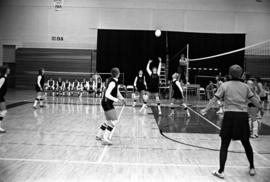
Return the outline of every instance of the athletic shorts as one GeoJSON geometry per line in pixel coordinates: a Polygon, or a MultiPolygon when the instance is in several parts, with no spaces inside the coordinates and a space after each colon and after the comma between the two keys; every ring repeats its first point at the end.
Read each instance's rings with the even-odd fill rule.
{"type": "Polygon", "coordinates": [[[223,119],[221,128],[220,135],[222,138],[226,138],[236,140],[249,139],[250,133],[249,120],[248,113],[246,112],[235,112],[227,111],[224,113],[224,117],[223,119]]]}
{"type": "Polygon", "coordinates": [[[172,98],[177,99],[175,100],[180,100],[184,98],[183,95],[184,94],[173,94],[172,98]]]}
{"type": "Polygon", "coordinates": [[[36,85],[35,88],[36,92],[42,92],[42,91],[38,85],[36,85]]]}
{"type": "Polygon", "coordinates": [[[113,102],[107,100],[106,102],[103,98],[101,104],[103,109],[105,112],[111,110],[115,109],[114,108],[113,102]]]}

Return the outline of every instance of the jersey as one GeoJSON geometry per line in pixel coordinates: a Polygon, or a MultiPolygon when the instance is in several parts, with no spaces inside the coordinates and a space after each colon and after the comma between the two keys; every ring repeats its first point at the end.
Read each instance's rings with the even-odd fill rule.
{"type": "Polygon", "coordinates": [[[177,80],[175,80],[172,82],[172,86],[173,94],[172,98],[179,99],[183,99],[183,94],[181,90],[179,88],[176,83],[177,83],[177,80]]]}
{"type": "MultiPolygon", "coordinates": [[[[115,87],[112,89],[111,94],[113,97],[117,97],[118,89],[118,83],[114,78],[110,78],[108,81],[107,85],[106,86],[105,93],[106,91],[108,88],[111,82],[115,82],[115,87]]],[[[104,93],[103,100],[102,98],[103,101],[113,103],[113,101],[107,98],[106,97],[104,93]]]]}
{"type": "Polygon", "coordinates": [[[53,80],[49,80],[48,82],[50,87],[52,87],[54,82],[53,80]]]}
{"type": "Polygon", "coordinates": [[[143,76],[137,76],[137,81],[136,86],[139,92],[140,91],[141,91],[146,89],[144,81],[145,81],[145,77],[143,76]]]}
{"type": "Polygon", "coordinates": [[[2,76],[1,75],[0,79],[4,79],[4,82],[0,89],[0,96],[2,99],[5,95],[7,91],[7,82],[6,77],[2,76]]]}
{"type": "Polygon", "coordinates": [[[153,73],[152,73],[149,79],[148,87],[148,91],[154,93],[158,93],[159,91],[159,76],[156,72],[155,74],[153,73]]]}

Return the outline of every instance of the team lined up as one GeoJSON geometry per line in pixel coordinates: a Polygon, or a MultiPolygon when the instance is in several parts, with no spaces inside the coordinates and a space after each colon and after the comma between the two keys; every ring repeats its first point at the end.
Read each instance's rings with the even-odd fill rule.
{"type": "Polygon", "coordinates": [[[51,78],[44,84],[44,88],[47,93],[47,94],[51,94],[53,96],[80,96],[80,97],[84,94],[88,95],[93,93],[95,97],[101,97],[101,95],[104,89],[105,85],[100,75],[96,74],[89,78],[87,81],[85,77],[81,83],[78,79],[74,79],[74,81],[69,81],[67,78],[64,82],[60,76],[57,81],[56,81],[51,78]]]}

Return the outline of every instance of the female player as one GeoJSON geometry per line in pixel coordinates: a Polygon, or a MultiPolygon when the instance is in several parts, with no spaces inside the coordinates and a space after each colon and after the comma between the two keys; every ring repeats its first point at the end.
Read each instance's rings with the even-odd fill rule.
{"type": "MultiPolygon", "coordinates": [[[[141,70],[139,70],[139,72],[137,76],[135,77],[134,84],[135,89],[139,96],[143,101],[145,105],[146,102],[144,100],[145,92],[147,87],[145,77],[143,74],[143,71],[141,70]]],[[[137,99],[135,95],[134,96],[134,100],[133,107],[137,106],[136,105],[136,103],[137,99]]]]}
{"type": "MultiPolygon", "coordinates": [[[[264,107],[264,103],[267,101],[267,97],[266,90],[265,90],[261,79],[260,79],[258,76],[256,85],[257,87],[257,93],[259,96],[262,104],[264,107]]],[[[260,119],[262,118],[264,114],[263,110],[261,110],[258,114],[259,119],[260,119]]]]}
{"type": "Polygon", "coordinates": [[[7,76],[9,75],[10,71],[10,69],[9,68],[5,66],[1,66],[0,69],[0,75],[1,73],[0,80],[0,133],[5,133],[6,131],[2,128],[2,124],[3,120],[6,115],[7,111],[4,97],[7,91],[7,76]]]}
{"type": "MultiPolygon", "coordinates": [[[[257,138],[258,136],[258,130],[259,124],[257,119],[257,115],[259,111],[257,107],[251,102],[249,102],[248,105],[248,111],[250,123],[251,133],[251,138],[257,138]]],[[[250,88],[255,97],[259,100],[260,100],[260,99],[257,93],[256,92],[256,87],[253,80],[251,78],[247,80],[247,84],[250,88]]]]}
{"type": "Polygon", "coordinates": [[[183,55],[182,53],[179,61],[179,64],[177,68],[177,71],[180,76],[180,81],[183,81],[184,84],[186,84],[186,72],[188,61],[185,57],[184,53],[183,55]]]}
{"type": "Polygon", "coordinates": [[[174,111],[174,105],[176,101],[180,101],[180,104],[184,106],[184,110],[186,110],[187,117],[190,117],[190,114],[187,108],[187,106],[185,102],[184,101],[184,97],[183,90],[180,84],[179,79],[180,77],[178,73],[174,73],[172,76],[172,86],[171,84],[172,89],[171,92],[172,90],[171,96],[172,94],[171,101],[171,114],[170,112],[169,116],[173,116],[175,112],[174,111]]]}
{"type": "Polygon", "coordinates": [[[206,107],[200,111],[203,116],[214,104],[219,98],[224,98],[225,113],[223,119],[220,134],[221,138],[220,159],[220,167],[218,171],[214,171],[212,174],[220,178],[224,178],[224,172],[225,164],[227,157],[228,148],[232,139],[235,140],[241,140],[242,145],[245,149],[246,155],[250,164],[249,174],[253,177],[256,173],[253,160],[253,151],[249,140],[250,132],[248,121],[247,105],[249,100],[257,107],[261,109],[262,107],[250,89],[249,86],[241,81],[242,69],[239,65],[232,65],[229,69],[229,75],[231,76],[231,80],[222,84],[217,91],[214,98],[210,100],[206,107]]]}
{"type": "Polygon", "coordinates": [[[146,69],[148,74],[149,74],[150,78],[149,77],[148,88],[147,95],[144,100],[145,103],[143,104],[141,109],[139,110],[141,111],[147,107],[147,101],[149,97],[153,96],[155,97],[158,108],[158,114],[160,115],[162,114],[160,105],[159,90],[159,78],[161,70],[161,62],[162,60],[159,56],[159,63],[158,68],[154,67],[153,67],[151,72],[150,67],[151,62],[152,64],[152,60],[149,60],[148,64],[146,69]]]}
{"type": "Polygon", "coordinates": [[[64,95],[66,92],[67,96],[70,96],[70,87],[71,85],[69,80],[67,78],[64,84],[64,95]]]}
{"type": "Polygon", "coordinates": [[[113,103],[116,102],[122,101],[124,104],[124,99],[120,92],[118,88],[118,80],[120,73],[119,69],[117,68],[112,68],[111,73],[111,77],[108,81],[107,85],[106,86],[106,90],[104,96],[103,96],[101,104],[105,114],[106,120],[107,121],[102,124],[101,124],[100,128],[96,137],[97,140],[101,140],[103,141],[102,145],[112,145],[112,142],[110,138],[110,135],[113,129],[118,122],[117,117],[117,116],[113,103]]]}
{"type": "Polygon", "coordinates": [[[63,93],[64,86],[64,82],[63,82],[61,77],[59,77],[57,82],[56,83],[56,96],[59,96],[60,94],[60,97],[63,93]]]}
{"type": "Polygon", "coordinates": [[[44,79],[44,75],[45,71],[44,68],[42,68],[38,70],[38,76],[37,76],[35,88],[37,93],[37,96],[34,102],[33,107],[35,109],[37,109],[37,105],[38,103],[40,107],[44,107],[43,102],[44,97],[43,95],[44,79]]]}

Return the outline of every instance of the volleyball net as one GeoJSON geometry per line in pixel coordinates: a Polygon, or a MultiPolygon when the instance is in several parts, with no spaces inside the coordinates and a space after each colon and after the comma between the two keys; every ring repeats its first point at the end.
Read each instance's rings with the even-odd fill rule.
{"type": "MultiPolygon", "coordinates": [[[[186,62],[185,79],[190,84],[184,85],[186,101],[188,103],[194,104],[197,100],[209,100],[209,92],[207,88],[211,81],[215,84],[217,77],[223,81],[226,81],[228,72],[228,68],[233,64],[240,64],[243,68],[244,72],[255,77],[260,77],[269,87],[270,83],[270,39],[268,40],[262,41],[245,47],[218,54],[202,57],[196,58],[190,57],[190,47],[188,44],[178,52],[172,56],[171,60],[180,59],[180,55],[184,54],[186,58],[186,62]],[[235,59],[243,59],[243,62],[235,59]]],[[[215,49],[215,47],[212,48],[215,49]]]]}

